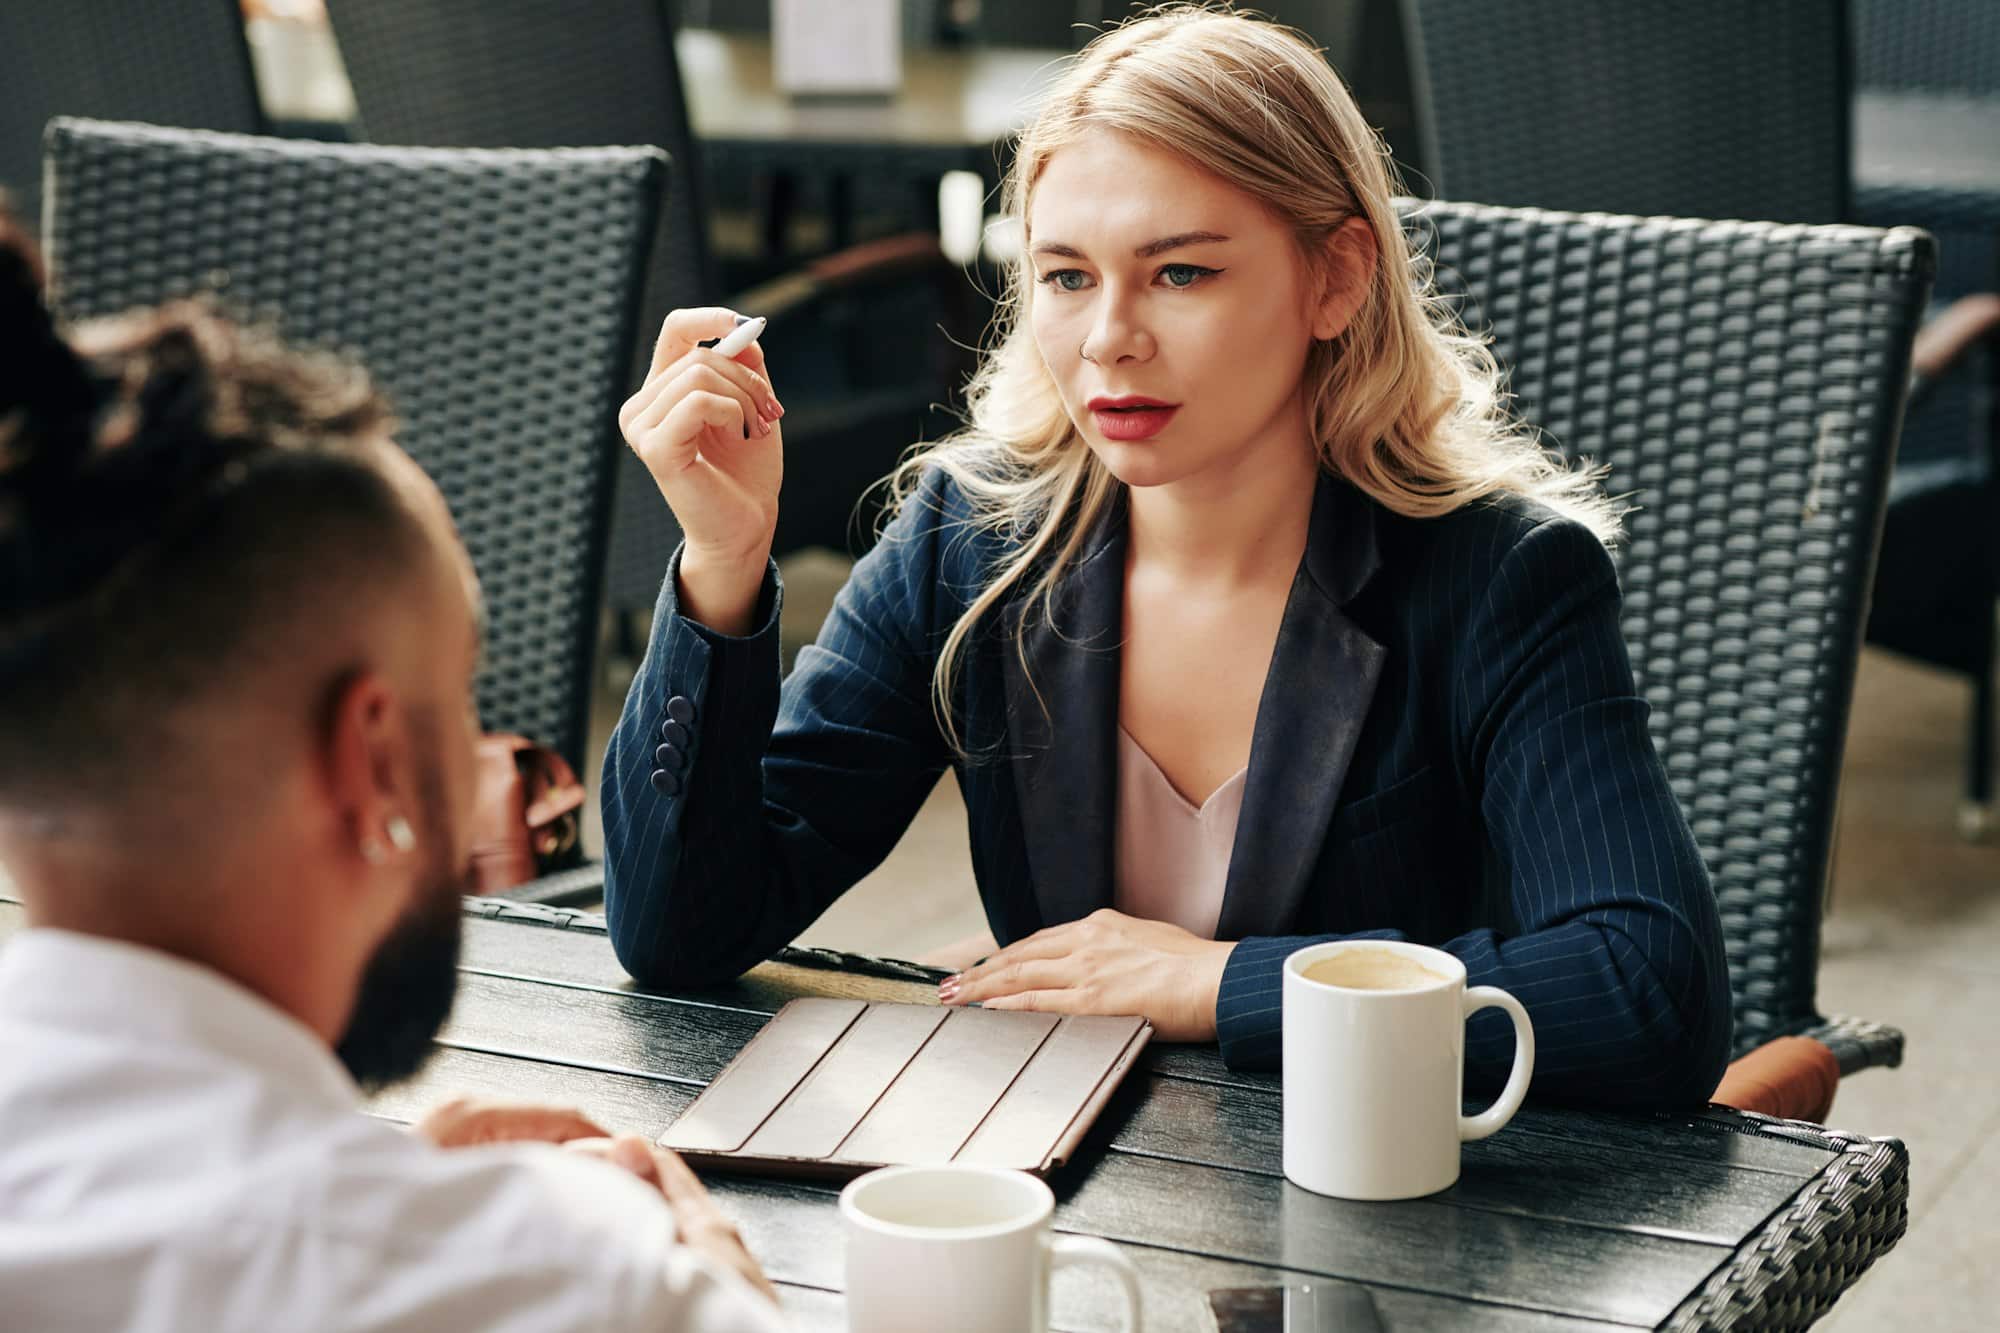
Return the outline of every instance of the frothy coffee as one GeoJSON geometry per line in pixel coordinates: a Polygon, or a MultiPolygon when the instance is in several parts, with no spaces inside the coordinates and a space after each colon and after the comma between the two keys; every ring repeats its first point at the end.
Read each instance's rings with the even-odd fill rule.
{"type": "Polygon", "coordinates": [[[1303,978],[1318,983],[1352,989],[1393,991],[1425,988],[1447,982],[1448,977],[1399,952],[1376,948],[1347,949],[1302,968],[1303,978]]]}

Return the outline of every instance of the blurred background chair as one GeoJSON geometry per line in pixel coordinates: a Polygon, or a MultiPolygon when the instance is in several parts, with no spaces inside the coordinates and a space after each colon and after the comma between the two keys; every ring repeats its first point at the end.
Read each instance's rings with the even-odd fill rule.
{"type": "MultiPolygon", "coordinates": [[[[628,377],[635,388],[663,316],[677,306],[723,304],[772,318],[764,343],[786,408],[787,476],[775,550],[780,554],[813,545],[853,552],[871,543],[874,509],[862,501],[908,447],[956,424],[947,409],[972,364],[966,351],[983,323],[983,308],[964,271],[945,258],[933,233],[907,233],[864,243],[732,293],[719,281],[709,238],[710,209],[700,146],[692,132],[676,60],[674,14],[665,0],[605,0],[590,7],[587,22],[565,0],[522,0],[498,7],[485,0],[331,0],[327,9],[356,97],[362,135],[371,141],[445,146],[544,147],[583,143],[649,143],[666,147],[675,163],[628,377]]],[[[607,580],[607,605],[619,615],[628,652],[639,642],[633,618],[652,609],[679,530],[637,458],[622,450],[607,580]]]]}
{"type": "MultiPolygon", "coordinates": [[[[679,0],[679,17],[686,25],[731,32],[768,33],[771,29],[772,0],[679,0]]],[[[905,45],[927,46],[940,37],[940,25],[948,21],[946,11],[953,6],[953,0],[901,0],[902,34],[905,45]]]]}
{"type": "Polygon", "coordinates": [[[480,576],[489,624],[478,696],[482,725],[547,743],[582,772],[613,458],[623,448],[616,426],[666,163],[658,148],[474,152],[321,144],[60,119],[46,138],[52,194],[47,248],[58,311],[74,320],[209,292],[230,312],[270,321],[285,337],[351,351],[393,400],[400,442],[442,488],[480,576]]]}
{"type": "MultiPolygon", "coordinates": [[[[2000,295],[1991,294],[2000,265],[2000,180],[1969,190],[1918,178],[1932,173],[1918,170],[1911,186],[1879,185],[1859,190],[1856,203],[1862,221],[1916,221],[1936,232],[1943,248],[1937,295],[1952,302],[1953,318],[1936,320],[1919,344],[1918,373],[1931,382],[1933,398],[1904,445],[1905,464],[1892,514],[1904,530],[1885,546],[1883,584],[1905,594],[1877,607],[1870,638],[1919,660],[1951,667],[1985,684],[1976,692],[1963,832],[1976,837],[1993,829],[1994,674],[2000,663],[1990,593],[2000,589],[2000,544],[1990,534],[2000,515],[2000,482],[1994,464],[2000,441],[2000,295]],[[1944,559],[1934,558],[1935,534],[1985,532],[1986,540],[1950,545],[1944,559]],[[1953,359],[1963,359],[1967,374],[1944,374],[1953,359]]],[[[1983,153],[2000,162],[1992,141],[2000,136],[2000,7],[1989,0],[1853,0],[1855,68],[1862,114],[1873,114],[1896,130],[1916,130],[1948,152],[1962,151],[1967,134],[1986,140],[1983,153]]]]}
{"type": "Polygon", "coordinates": [[[2000,94],[2000,7],[1987,0],[1854,0],[1856,74],[1861,87],[1985,96],[2000,94]]]}
{"type": "Polygon", "coordinates": [[[1753,4],[1708,0],[1672,5],[1601,5],[1588,0],[1520,0],[1500,7],[1474,0],[1403,0],[1422,137],[1439,198],[1583,211],[1824,223],[1846,219],[1849,199],[1848,66],[1843,0],[1777,0],[1753,4]]]}
{"type": "MultiPolygon", "coordinates": [[[[1853,219],[1853,61],[1847,0],[1695,0],[1673,5],[1602,5],[1590,0],[1520,0],[1500,7],[1477,0],[1402,0],[1414,68],[1418,123],[1436,190],[1442,197],[1585,211],[1826,223],[1853,219]]],[[[1981,244],[1951,248],[1961,285],[1944,293],[1973,303],[1938,315],[1919,341],[1920,367],[1891,498],[1868,635],[1872,642],[1966,676],[1972,687],[1961,831],[1979,837],[1991,821],[1994,745],[1995,608],[2000,596],[1989,401],[1992,363],[1980,351],[1993,298],[1967,294],[1965,273],[1989,292],[1996,284],[1991,233],[1981,244]]],[[[1912,7],[1884,0],[1887,19],[1862,24],[1864,33],[1902,20],[1912,7]]],[[[1880,224],[1926,220],[1874,206],[1867,220],[1880,224]]]]}
{"type": "Polygon", "coordinates": [[[1901,1062],[1902,1033],[1864,1020],[1821,1017],[1815,1002],[1822,906],[1830,864],[1841,759],[1870,582],[1915,334],[1936,262],[1933,242],[1923,232],[1572,215],[1448,203],[1406,205],[1405,225],[1469,328],[1490,333],[1520,414],[1562,453],[1607,467],[1606,488],[1636,505],[1615,555],[1624,596],[1623,626],[1658,747],[1714,879],[1727,947],[1736,1018],[1735,1057],[1783,1035],[1810,1035],[1831,1048],[1844,1072],[1901,1062]]]}
{"type": "Polygon", "coordinates": [[[29,2],[0,5],[0,188],[12,196],[15,210],[31,229],[40,227],[43,129],[50,119],[61,115],[127,120],[244,133],[262,133],[268,128],[259,102],[239,0],[189,0],[172,4],[132,4],[122,0],[62,0],[56,3],[29,2]]]}
{"type": "MultiPolygon", "coordinates": [[[[1409,59],[1397,0],[1260,0],[1251,9],[1307,33],[1348,84],[1369,123],[1382,132],[1405,171],[1421,176],[1425,166],[1413,122],[1409,59]]],[[[945,38],[955,42],[1079,49],[1102,30],[1153,7],[1157,0],[941,0],[945,38]]],[[[723,0],[694,0],[720,9],[723,0]]]]}

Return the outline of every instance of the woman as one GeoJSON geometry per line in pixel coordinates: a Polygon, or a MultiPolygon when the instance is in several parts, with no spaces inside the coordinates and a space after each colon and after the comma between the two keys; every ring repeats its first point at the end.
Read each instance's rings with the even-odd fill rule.
{"type": "MultiPolygon", "coordinates": [[[[1183,8],[1128,24],[1091,43],[1022,138],[1002,202],[1024,237],[993,344],[970,388],[968,426],[900,470],[898,513],[780,689],[776,630],[779,589],[768,555],[781,473],[782,411],[755,347],[732,362],[697,346],[732,327],[729,311],[677,311],[621,423],[687,532],[604,768],[608,916],[619,957],[640,980],[684,987],[732,977],[787,942],[889,851],[946,765],[955,769],[968,809],[973,863],[998,952],[943,983],[947,1004],[1147,1015],[1165,1039],[1216,1040],[1234,1067],[1277,1064],[1282,958],[1330,936],[1405,938],[1442,946],[1529,1006],[1538,1037],[1537,1092],[1609,1103],[1698,1104],[1715,1088],[1729,1045],[1729,995],[1712,889],[1650,740],[1618,627],[1618,591],[1607,551],[1618,517],[1588,476],[1565,470],[1502,412],[1493,360],[1421,294],[1395,212],[1385,153],[1335,74],[1296,33],[1240,16],[1183,8]]],[[[1490,1012],[1470,1025],[1467,1074],[1475,1085],[1503,1077],[1513,1048],[1506,1020],[1490,1012]]]]}

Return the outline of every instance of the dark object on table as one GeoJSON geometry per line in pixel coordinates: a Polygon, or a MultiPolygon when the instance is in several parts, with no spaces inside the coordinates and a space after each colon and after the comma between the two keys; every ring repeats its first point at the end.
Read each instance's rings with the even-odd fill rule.
{"type": "MultiPolygon", "coordinates": [[[[1854,217],[1853,97],[1846,0],[1698,0],[1672,5],[1602,4],[1595,0],[1402,0],[1417,74],[1419,117],[1439,195],[1505,204],[1694,217],[1836,222],[1854,217]]],[[[1993,613],[2000,594],[2000,552],[1990,491],[1994,428],[1977,406],[1977,366],[1967,359],[1964,373],[1918,383],[1903,430],[1900,458],[1924,465],[1896,478],[1873,601],[1880,608],[1932,609],[1957,618],[1905,631],[1908,614],[1870,622],[1868,639],[1970,675],[1973,688],[1965,828],[1980,824],[1992,795],[1993,613]],[[1986,518],[1968,530],[1947,534],[1912,521],[1941,491],[1984,505],[1986,518]],[[1936,607],[1933,586],[1967,563],[1979,569],[1947,608],[1936,607]],[[1978,626],[1973,651],[1958,651],[1971,626],[1978,626]]],[[[1978,288],[1995,285],[1991,226],[1970,261],[1978,288]]],[[[1866,209],[1871,221],[1939,227],[1938,217],[1884,209],[1877,198],[1866,209]]],[[[1885,0],[1885,22],[1904,22],[1901,0],[1885,0]]],[[[1966,290],[1941,282],[1940,294],[1956,297],[1966,290]]],[[[1951,260],[1969,247],[1948,245],[1951,260]]]]}
{"type": "MultiPolygon", "coordinates": [[[[634,348],[633,388],[646,370],[661,318],[675,307],[720,304],[772,319],[763,342],[786,408],[786,482],[775,544],[777,553],[812,545],[854,550],[872,544],[874,508],[857,511],[867,489],[888,473],[903,449],[954,424],[931,405],[949,402],[970,362],[938,326],[966,344],[977,338],[973,291],[964,273],[944,257],[933,234],[914,234],[854,247],[746,293],[721,292],[710,253],[701,147],[692,134],[675,51],[673,7],[662,0],[621,0],[591,5],[586,22],[566,0],[523,0],[500,7],[484,0],[329,0],[329,15],[355,90],[362,133],[375,141],[442,145],[542,147],[582,143],[651,143],[665,146],[676,163],[634,348]]],[[[608,604],[620,614],[651,611],[679,532],[652,479],[630,450],[622,450],[607,577],[608,604]]]]}
{"type": "Polygon", "coordinates": [[[124,120],[242,133],[263,133],[268,128],[258,98],[240,0],[197,0],[180,4],[133,4],[126,0],[62,0],[58,3],[11,3],[0,6],[0,188],[11,195],[15,212],[31,231],[41,227],[41,148],[44,126],[57,115],[124,120]]]}
{"type": "Polygon", "coordinates": [[[694,1163],[719,1169],[841,1180],[884,1165],[958,1163],[1047,1173],[1067,1162],[1148,1041],[1152,1029],[1144,1019],[1040,1014],[812,997],[790,1002],[748,1042],[659,1140],[694,1163]]]}
{"type": "Polygon", "coordinates": [[[56,121],[46,148],[54,193],[48,249],[59,312],[71,320],[213,290],[227,309],[273,319],[284,336],[357,353],[400,417],[397,439],[441,486],[480,576],[489,624],[477,697],[484,726],[537,738],[582,770],[613,450],[639,288],[666,161],[657,148],[495,153],[321,144],[78,121],[56,121]]]}
{"type": "Polygon", "coordinates": [[[1820,916],[1832,845],[1840,758],[1911,343],[1929,285],[1935,250],[1925,234],[1658,219],[1594,218],[1456,204],[1407,205],[1406,221],[1471,330],[1490,330],[1522,416],[1563,453],[1609,467],[1608,488],[1636,504],[1616,556],[1624,598],[1623,627],[1658,749],[1714,879],[1733,992],[1737,1057],[1778,1035],[1811,1035],[1831,1046],[1844,1071],[1901,1062],[1902,1034],[1867,1021],[1820,1018],[1815,1002],[1820,916]]]}
{"type": "Polygon", "coordinates": [[[1380,1333],[1383,1327],[1368,1287],[1333,1279],[1284,1286],[1225,1288],[1209,1292],[1208,1300],[1217,1333],[1380,1333]]]}

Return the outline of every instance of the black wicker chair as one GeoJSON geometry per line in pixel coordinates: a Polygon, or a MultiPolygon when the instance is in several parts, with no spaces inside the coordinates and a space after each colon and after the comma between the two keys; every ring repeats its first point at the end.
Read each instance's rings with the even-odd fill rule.
{"type": "Polygon", "coordinates": [[[1422,137],[1435,191],[1442,198],[1583,211],[1824,223],[1846,220],[1849,206],[1848,78],[1843,0],[1688,0],[1684,3],[1603,5],[1596,0],[1402,0],[1422,137]]]}
{"type": "MultiPolygon", "coordinates": [[[[1595,0],[1402,0],[1418,85],[1418,117],[1438,193],[1445,198],[1590,211],[1813,222],[1854,221],[1850,158],[1852,101],[1846,0],[1689,0],[1671,5],[1602,4],[1595,0]]],[[[1996,544],[1990,431],[1978,404],[1980,338],[1964,333],[1988,299],[1943,286],[1944,294],[1968,303],[1938,313],[1920,348],[1923,373],[1911,398],[1868,635],[1871,642],[1965,675],[1973,686],[1961,830],[1976,837],[1993,821],[1995,606],[2000,597],[2000,544],[1996,544]]],[[[1871,202],[1867,222],[1919,221],[1871,202]]],[[[1988,240],[1984,282],[1994,279],[1988,240]]]]}
{"type": "MultiPolygon", "coordinates": [[[[1868,222],[1918,221],[1936,234],[1944,251],[1937,290],[1963,319],[1935,321],[1918,345],[1919,370],[1927,376],[1932,343],[1948,363],[1963,360],[1972,373],[1938,380],[1935,391],[1946,411],[1927,411],[1912,427],[1937,417],[1944,427],[1913,438],[1904,448],[1934,480],[1919,477],[1909,499],[1893,501],[1881,583],[1905,594],[1878,604],[1869,638],[1914,658],[1963,672],[1976,682],[1969,760],[1968,798],[1960,817],[1967,836],[1983,836],[1999,823],[1993,803],[1994,675],[2000,664],[1993,612],[2000,593],[2000,545],[1990,537],[2000,511],[2000,481],[1994,455],[2000,444],[2000,296],[1959,299],[2000,285],[2000,234],[1996,234],[1994,204],[2000,181],[1985,190],[1955,191],[1927,182],[1907,188],[1875,186],[1856,197],[1858,216],[1868,222]],[[1954,544],[1942,561],[1935,550],[1940,534],[1979,534],[1954,544]]],[[[1860,91],[1924,124],[1976,102],[2000,99],[2000,6],[1989,0],[1853,0],[1855,75],[1860,91]]]]}
{"type": "Polygon", "coordinates": [[[666,161],[657,148],[459,152],[319,144],[62,119],[51,125],[46,146],[53,190],[48,248],[56,304],[65,318],[81,318],[211,291],[231,310],[271,320],[286,337],[351,350],[389,394],[402,423],[397,438],[441,486],[480,574],[488,613],[487,663],[477,689],[483,726],[540,739],[583,768],[612,460],[621,446],[615,424],[666,161]]]}
{"type": "Polygon", "coordinates": [[[1836,790],[1861,635],[1914,337],[1935,267],[1934,243],[1921,231],[1594,216],[1412,201],[1405,224],[1469,327],[1491,333],[1520,414],[1561,451],[1608,467],[1607,487],[1636,504],[1617,555],[1625,602],[1624,627],[1657,744],[1713,874],[1727,943],[1736,1016],[1735,1055],[1787,1033],[1813,1036],[1832,1047],[1844,1071],[1901,1062],[1902,1034],[1870,1022],[1821,1018],[1815,1003],[1820,921],[1835,824],[1836,790]]]}
{"type": "Polygon", "coordinates": [[[8,191],[20,216],[30,227],[39,226],[42,135],[48,121],[61,114],[243,133],[261,133],[267,128],[257,95],[240,0],[205,0],[169,5],[134,4],[127,0],[63,0],[59,3],[0,4],[0,190],[8,191]]]}
{"type": "MultiPolygon", "coordinates": [[[[976,337],[972,287],[927,234],[859,247],[748,293],[725,294],[716,280],[708,243],[701,154],[691,130],[674,52],[675,15],[663,0],[607,0],[592,6],[586,22],[566,0],[521,0],[498,8],[487,0],[331,0],[327,9],[357,98],[362,134],[374,141],[448,146],[547,147],[580,143],[653,143],[666,148],[677,165],[640,322],[634,381],[643,372],[660,319],[675,306],[726,304],[773,319],[764,341],[787,410],[787,486],[776,545],[780,553],[811,544],[847,549],[866,539],[873,525],[857,521],[856,504],[909,445],[952,424],[931,406],[948,400],[970,364],[948,340],[923,335],[908,345],[895,342],[895,329],[928,334],[941,322],[966,344],[976,337]]],[[[607,586],[610,608],[626,615],[651,610],[679,530],[642,465],[628,451],[621,457],[607,586]]]]}

